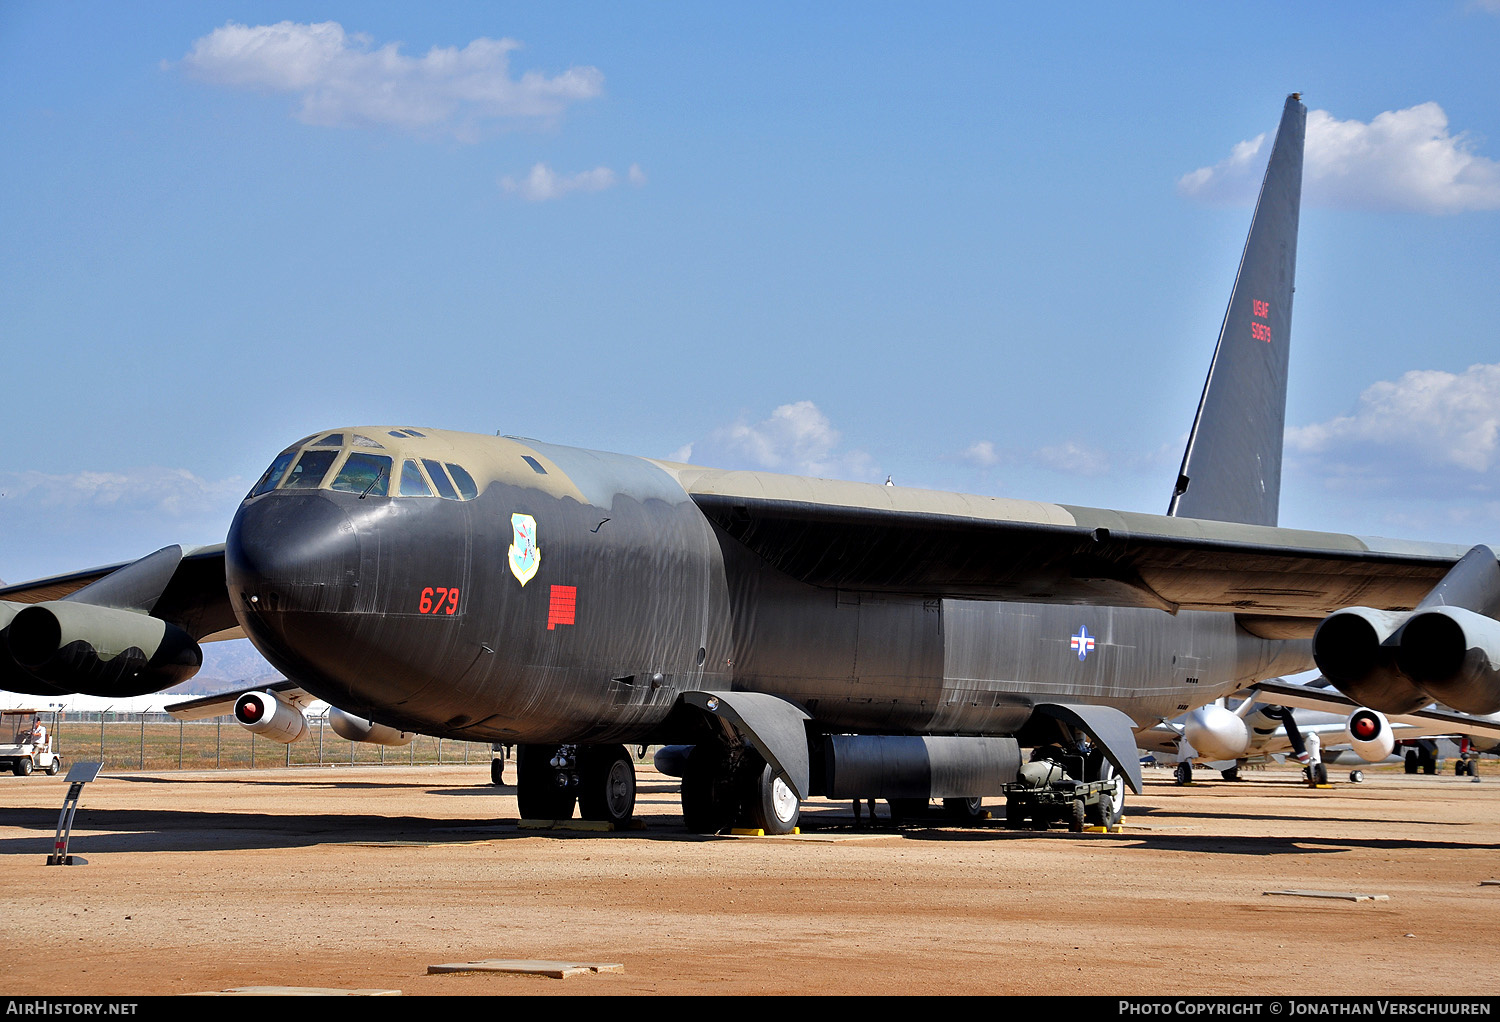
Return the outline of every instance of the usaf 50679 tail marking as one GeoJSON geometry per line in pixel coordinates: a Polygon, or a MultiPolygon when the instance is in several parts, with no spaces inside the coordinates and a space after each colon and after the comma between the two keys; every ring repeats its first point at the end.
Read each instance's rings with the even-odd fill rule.
{"type": "MultiPolygon", "coordinates": [[[[992,795],[1017,778],[1022,747],[1060,748],[1087,778],[1140,782],[1134,731],[1272,675],[1310,668],[1314,659],[1352,697],[1405,710],[1417,695],[1478,713],[1500,706],[1500,627],[1490,617],[1500,599],[1500,574],[1490,551],[1414,544],[1381,545],[1351,536],[1276,529],[1305,109],[1295,95],[1287,100],[1236,282],[1167,517],[694,466],[528,441],[395,426],[348,427],[308,436],[279,454],[239,508],[224,546],[187,551],[169,547],[132,564],[5,588],[0,687],[39,694],[148,692],[188,678],[201,662],[198,642],[244,634],[296,685],[247,697],[240,719],[286,741],[301,732],[295,687],[367,720],[374,735],[410,732],[517,744],[521,813],[623,819],[634,807],[634,771],[622,743],[669,743],[659,762],[683,776],[683,813],[690,828],[713,831],[741,820],[779,832],[796,824],[799,799],[811,794],[921,801],[992,795]]],[[[1118,815],[1121,783],[1097,812],[1118,815]]]]}

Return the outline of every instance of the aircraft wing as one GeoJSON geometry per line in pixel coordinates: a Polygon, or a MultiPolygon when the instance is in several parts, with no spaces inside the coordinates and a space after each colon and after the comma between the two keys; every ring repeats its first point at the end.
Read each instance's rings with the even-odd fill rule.
{"type": "MultiPolygon", "coordinates": [[[[168,547],[149,556],[166,564],[176,554],[175,565],[165,577],[153,575],[148,592],[139,589],[83,600],[107,605],[120,605],[110,596],[129,595],[129,603],[183,629],[198,642],[246,638],[231,610],[225,579],[224,544],[190,548],[168,547]]],[[[138,561],[104,566],[12,585],[0,588],[0,600],[25,605],[63,599],[104,580],[122,570],[149,560],[145,557],[138,561]]]]}
{"type": "Polygon", "coordinates": [[[1237,612],[1244,627],[1263,638],[1307,638],[1326,614],[1352,605],[1401,610],[1413,608],[1466,551],[1458,546],[1369,540],[1347,535],[1106,510],[752,472],[681,471],[682,482],[709,520],[780,571],[819,587],[943,597],[1072,604],[1102,604],[1237,612]]]}
{"type": "MultiPolygon", "coordinates": [[[[1387,715],[1397,739],[1406,739],[1439,735],[1469,735],[1475,737],[1500,738],[1500,718],[1473,716],[1448,710],[1426,709],[1407,714],[1387,715]]],[[[1360,704],[1329,689],[1315,688],[1278,681],[1269,681],[1253,685],[1232,694],[1232,698],[1250,698],[1258,701],[1297,708],[1349,714],[1360,708],[1360,704]]],[[[1350,740],[1345,729],[1342,739],[1329,739],[1342,743],[1350,740]]]]}
{"type": "Polygon", "coordinates": [[[273,691],[286,702],[305,712],[317,699],[294,682],[285,680],[166,705],[165,711],[174,718],[185,721],[199,720],[232,714],[238,698],[248,693],[273,691]]]}

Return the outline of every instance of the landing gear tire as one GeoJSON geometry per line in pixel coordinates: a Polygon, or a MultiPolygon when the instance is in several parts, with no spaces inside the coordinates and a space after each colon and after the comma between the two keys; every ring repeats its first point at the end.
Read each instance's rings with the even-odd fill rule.
{"type": "Polygon", "coordinates": [[[13,769],[15,775],[21,777],[29,776],[33,772],[34,764],[30,758],[21,758],[16,760],[13,769]]]}
{"type": "Polygon", "coordinates": [[[1068,831],[1075,833],[1080,833],[1084,830],[1086,818],[1086,810],[1084,802],[1080,799],[1075,799],[1071,804],[1071,808],[1068,818],[1068,831]]]}
{"type": "Polygon", "coordinates": [[[1422,748],[1418,755],[1418,760],[1422,773],[1426,775],[1433,775],[1437,773],[1437,766],[1436,759],[1431,751],[1422,748]]]}
{"type": "Polygon", "coordinates": [[[1409,750],[1405,753],[1404,762],[1404,772],[1409,775],[1418,773],[1419,768],[1418,763],[1418,754],[1413,750],[1409,750]]]}
{"type": "Polygon", "coordinates": [[[1103,792],[1095,806],[1088,807],[1089,823],[1107,828],[1119,824],[1122,818],[1125,789],[1113,764],[1104,761],[1097,766],[1096,773],[1089,779],[1103,781],[1116,781],[1114,790],[1103,792]]]}
{"type": "Polygon", "coordinates": [[[784,773],[767,764],[748,781],[745,804],[748,819],[752,827],[763,830],[767,834],[787,834],[796,829],[800,814],[800,801],[788,782],[784,773]]]}
{"type": "Polygon", "coordinates": [[[497,758],[491,760],[490,771],[491,783],[495,786],[500,786],[504,785],[503,774],[504,761],[497,758]]]}
{"type": "Polygon", "coordinates": [[[559,751],[558,745],[518,745],[516,754],[517,776],[517,800],[519,816],[523,819],[560,820],[572,818],[576,793],[572,787],[557,784],[559,770],[551,766],[550,761],[559,751]]]}
{"type": "Polygon", "coordinates": [[[1188,761],[1183,761],[1177,765],[1174,772],[1175,782],[1179,785],[1184,785],[1192,782],[1192,764],[1188,761]]]}
{"type": "Polygon", "coordinates": [[[1310,783],[1317,785],[1324,785],[1328,784],[1328,775],[1326,765],[1320,762],[1309,769],[1309,775],[1310,783]]]}
{"type": "Polygon", "coordinates": [[[711,746],[697,745],[688,757],[681,785],[681,799],[684,824],[689,831],[704,834],[717,833],[730,827],[738,811],[739,801],[732,782],[722,758],[711,746]]]}
{"type": "Polygon", "coordinates": [[[1352,783],[1362,783],[1364,779],[1363,771],[1357,769],[1350,772],[1349,779],[1352,783]]]}
{"type": "Polygon", "coordinates": [[[943,799],[943,806],[945,815],[952,820],[965,824],[976,823],[984,819],[985,813],[982,796],[952,797],[943,799]]]}
{"type": "Polygon", "coordinates": [[[616,825],[626,823],[632,818],[636,797],[636,778],[634,765],[625,748],[620,745],[584,748],[580,754],[580,790],[578,798],[580,814],[584,820],[609,822],[616,825]]]}
{"type": "Polygon", "coordinates": [[[1221,771],[1221,776],[1224,781],[1233,782],[1241,781],[1238,765],[1221,771]]]}

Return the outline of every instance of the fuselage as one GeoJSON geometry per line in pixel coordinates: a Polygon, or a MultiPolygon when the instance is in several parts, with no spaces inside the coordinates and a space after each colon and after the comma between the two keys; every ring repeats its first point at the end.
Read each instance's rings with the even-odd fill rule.
{"type": "Polygon", "coordinates": [[[645,742],[658,732],[681,692],[701,689],[767,692],[799,704],[826,731],[932,734],[1008,734],[1021,727],[1038,701],[1114,705],[1143,726],[1206,702],[1249,680],[1306,669],[1307,643],[1260,639],[1238,628],[1232,614],[984,601],[838,590],[806,585],[777,570],[709,520],[692,500],[694,467],[501,437],[387,427],[361,427],[318,434],[287,448],[243,503],[229,533],[226,558],[229,592],[243,629],[269,660],[308,690],[339,707],[409,731],[508,742],[645,742]]]}

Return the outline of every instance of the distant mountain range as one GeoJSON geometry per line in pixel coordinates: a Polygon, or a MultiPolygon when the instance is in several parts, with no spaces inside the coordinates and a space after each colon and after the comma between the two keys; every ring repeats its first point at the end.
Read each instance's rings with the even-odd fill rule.
{"type": "Polygon", "coordinates": [[[199,673],[187,682],[166,691],[176,694],[209,694],[253,686],[268,681],[281,680],[283,675],[265,660],[247,639],[208,643],[202,646],[204,661],[199,673]]]}

